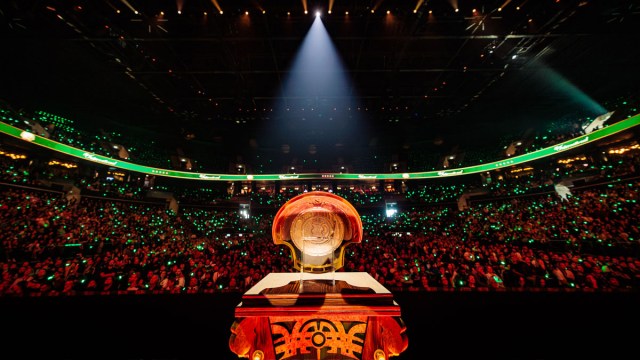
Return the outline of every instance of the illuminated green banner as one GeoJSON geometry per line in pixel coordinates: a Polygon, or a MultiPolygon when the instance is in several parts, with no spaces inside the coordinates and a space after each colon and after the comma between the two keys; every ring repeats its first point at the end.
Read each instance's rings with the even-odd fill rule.
{"type": "Polygon", "coordinates": [[[640,113],[624,120],[595,131],[549,147],[511,158],[480,165],[447,170],[406,173],[356,174],[328,173],[282,174],[248,175],[216,174],[179,171],[145,166],[107,157],[75,148],[17,128],[0,121],[0,132],[62,153],[96,163],[131,171],[152,175],[196,180],[217,181],[287,181],[325,179],[346,180],[374,180],[397,179],[417,179],[447,177],[464,175],[494,170],[527,162],[540,159],[582,146],[626,130],[640,124],[640,113]]]}

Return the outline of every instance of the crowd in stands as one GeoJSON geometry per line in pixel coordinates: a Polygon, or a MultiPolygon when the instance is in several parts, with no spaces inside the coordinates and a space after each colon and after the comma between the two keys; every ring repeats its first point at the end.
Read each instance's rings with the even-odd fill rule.
{"type": "MultiPolygon", "coordinates": [[[[506,168],[459,181],[452,179],[387,185],[381,182],[333,187],[329,190],[351,202],[360,212],[364,228],[364,242],[347,248],[344,271],[365,271],[393,291],[490,290],[565,291],[640,291],[640,232],[635,220],[640,218],[638,173],[640,162],[637,149],[604,153],[599,148],[580,154],[559,158],[541,165],[506,168]],[[396,216],[385,215],[385,200],[389,194],[401,203],[396,216]],[[564,180],[573,188],[565,199],[553,187],[564,180]],[[476,195],[461,208],[460,198],[475,191],[476,195]],[[571,180],[588,178],[587,184],[573,187],[571,180]]],[[[49,296],[86,294],[244,292],[268,273],[294,271],[288,249],[272,244],[271,229],[274,213],[291,198],[305,191],[326,190],[322,186],[289,186],[286,182],[263,191],[259,189],[235,190],[222,183],[215,187],[183,186],[176,180],[124,173],[103,167],[51,165],[47,156],[34,157],[0,147],[0,296],[49,296]],[[147,196],[151,190],[175,195],[179,208],[172,211],[165,201],[153,201],[147,196]],[[240,214],[235,201],[251,203],[250,217],[240,214]],[[53,184],[66,184],[79,190],[75,196],[53,184]]],[[[533,149],[560,141],[576,126],[559,127],[550,141],[533,149]]],[[[17,126],[17,117],[3,105],[0,109],[1,120],[17,126]]],[[[72,123],[56,116],[58,135],[72,130],[72,123]]],[[[636,114],[636,104],[627,104],[626,113],[636,114]]]]}
{"type": "MultiPolygon", "coordinates": [[[[376,183],[362,185],[330,186],[328,191],[332,191],[358,206],[380,206],[383,202],[383,195],[390,193],[401,193],[404,198],[418,204],[453,203],[466,193],[483,193],[487,196],[496,197],[518,196],[552,191],[555,184],[565,180],[598,178],[606,181],[635,174],[640,165],[637,150],[604,154],[598,149],[592,149],[578,155],[565,157],[533,166],[525,165],[496,170],[476,177],[466,177],[461,181],[433,181],[415,182],[409,187],[376,183]]],[[[125,172],[98,166],[88,167],[84,164],[66,164],[60,160],[58,165],[52,165],[49,158],[35,158],[20,150],[14,152],[0,148],[0,181],[15,184],[47,186],[53,183],[75,186],[86,196],[144,200],[150,190],[170,193],[181,203],[193,205],[211,205],[223,200],[242,199],[260,207],[278,208],[291,198],[305,191],[327,189],[327,185],[313,186],[306,184],[299,186],[288,186],[284,182],[280,188],[273,186],[263,188],[254,186],[240,192],[221,183],[211,183],[206,186],[188,186],[172,179],[125,172]]]]}
{"type": "MultiPolygon", "coordinates": [[[[28,131],[44,133],[53,140],[104,156],[126,160],[133,163],[166,169],[170,168],[184,170],[179,164],[184,150],[177,145],[174,152],[167,151],[169,141],[148,141],[147,136],[139,134],[137,129],[94,129],[84,128],[71,119],[41,111],[14,110],[11,105],[0,100],[0,121],[28,131]]],[[[580,114],[573,114],[551,122],[543,129],[535,129],[520,136],[505,137],[493,148],[458,148],[460,156],[451,162],[450,166],[443,167],[443,161],[452,149],[442,149],[434,153],[432,148],[426,148],[417,143],[407,153],[406,171],[414,172],[427,171],[484,164],[535,151],[570,139],[583,134],[583,127],[593,118],[580,114]],[[513,154],[507,155],[505,150],[510,144],[516,142],[520,144],[513,154]]],[[[372,157],[371,149],[361,149],[353,157],[350,171],[356,173],[378,173],[388,171],[381,165],[393,162],[380,154],[372,157]]],[[[613,123],[638,113],[639,106],[634,93],[626,97],[613,99],[607,103],[607,109],[614,109],[614,114],[607,124],[613,123]]],[[[227,164],[222,161],[222,157],[210,155],[205,159],[198,159],[197,155],[201,150],[192,155],[185,155],[191,165],[190,171],[225,173],[227,164]],[[203,168],[202,164],[210,164],[216,168],[203,168]]],[[[272,169],[272,159],[268,156],[256,157],[256,162],[264,162],[256,167],[255,172],[260,174],[269,173],[278,173],[280,169],[272,169]]],[[[313,172],[325,172],[329,169],[314,169],[313,172]]]]}
{"type": "MultiPolygon", "coordinates": [[[[566,199],[548,193],[512,198],[499,198],[478,202],[463,211],[451,206],[437,205],[402,209],[393,217],[365,208],[361,214],[364,233],[363,243],[347,247],[344,271],[367,272],[392,291],[500,290],[533,291],[636,291],[640,289],[640,232],[636,219],[640,218],[640,181],[635,178],[575,191],[566,199]]],[[[275,210],[253,213],[248,219],[239,215],[237,209],[181,208],[175,213],[162,204],[123,200],[83,197],[79,200],[62,193],[5,184],[0,189],[0,265],[2,269],[1,296],[41,296],[156,293],[244,292],[268,273],[294,271],[288,249],[273,243],[270,232],[275,210]]]]}
{"type": "MultiPolygon", "coordinates": [[[[583,114],[574,113],[565,115],[561,118],[551,121],[542,128],[530,128],[520,134],[503,135],[493,147],[459,148],[456,154],[441,153],[434,157],[432,149],[417,146],[409,152],[409,171],[428,171],[471,166],[499,161],[508,158],[533,152],[574,138],[585,134],[584,129],[596,117],[583,114]],[[444,161],[449,155],[455,155],[454,159],[444,161]],[[510,151],[508,156],[506,150],[510,151]],[[443,165],[449,163],[447,167],[443,165]]],[[[610,118],[605,122],[606,126],[640,113],[640,102],[635,94],[615,98],[605,102],[606,109],[613,112],[610,118]]]]}

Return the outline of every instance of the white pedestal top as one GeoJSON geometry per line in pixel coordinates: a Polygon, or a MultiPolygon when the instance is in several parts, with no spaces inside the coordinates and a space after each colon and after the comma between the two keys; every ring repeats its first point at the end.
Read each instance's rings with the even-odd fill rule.
{"type": "Polygon", "coordinates": [[[287,285],[292,281],[305,280],[342,280],[353,286],[360,287],[370,288],[378,294],[391,294],[387,289],[366,272],[341,272],[316,274],[312,273],[302,273],[296,272],[294,273],[271,273],[266,276],[255,285],[248,290],[244,295],[259,295],[262,290],[269,288],[275,288],[287,285]]]}

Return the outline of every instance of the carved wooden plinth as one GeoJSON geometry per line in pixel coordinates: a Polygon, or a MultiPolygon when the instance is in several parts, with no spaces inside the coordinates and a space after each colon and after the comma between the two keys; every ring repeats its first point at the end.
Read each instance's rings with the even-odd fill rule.
{"type": "Polygon", "coordinates": [[[242,302],[236,307],[235,314],[236,319],[231,328],[230,349],[241,358],[286,360],[293,359],[388,359],[401,353],[408,347],[408,341],[399,306],[388,291],[366,273],[347,273],[325,274],[324,278],[300,278],[300,274],[270,274],[243,295],[242,302]]]}

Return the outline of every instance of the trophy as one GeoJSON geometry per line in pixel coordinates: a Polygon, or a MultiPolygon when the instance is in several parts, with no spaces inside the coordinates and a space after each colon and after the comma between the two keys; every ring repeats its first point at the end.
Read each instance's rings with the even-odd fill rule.
{"type": "Polygon", "coordinates": [[[389,291],[366,272],[340,272],[344,265],[346,249],[361,242],[363,235],[362,222],[356,209],[345,199],[332,193],[321,191],[313,191],[296,196],[285,203],[276,214],[272,227],[273,243],[289,248],[295,273],[270,273],[245,293],[235,311],[236,320],[232,326],[229,344],[231,350],[240,357],[253,360],[274,359],[282,360],[297,359],[361,359],[384,360],[400,354],[409,346],[404,324],[400,316],[400,308],[389,291]]]}

